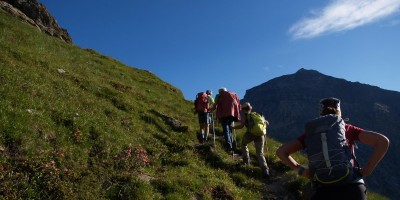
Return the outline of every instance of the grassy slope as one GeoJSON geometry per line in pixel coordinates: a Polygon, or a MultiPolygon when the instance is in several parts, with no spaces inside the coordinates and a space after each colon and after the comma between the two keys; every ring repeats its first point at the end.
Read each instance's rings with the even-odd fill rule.
{"type": "Polygon", "coordinates": [[[206,145],[196,148],[194,133],[197,128],[196,118],[191,111],[192,103],[184,100],[182,93],[176,88],[162,81],[150,72],[129,67],[115,60],[90,50],[85,50],[58,40],[42,33],[37,29],[1,12],[0,14],[0,197],[8,199],[24,198],[49,199],[181,199],[203,198],[207,199],[232,197],[236,199],[259,199],[282,195],[270,188],[275,182],[286,187],[296,195],[299,187],[303,182],[294,181],[294,175],[279,163],[273,154],[279,143],[269,142],[269,159],[275,173],[281,176],[272,181],[264,182],[259,178],[260,170],[256,167],[241,167],[220,148],[220,137],[216,148],[206,145]],[[160,113],[176,118],[189,127],[189,132],[176,132],[160,117],[160,113]],[[59,69],[66,71],[60,74],[59,69]]]}

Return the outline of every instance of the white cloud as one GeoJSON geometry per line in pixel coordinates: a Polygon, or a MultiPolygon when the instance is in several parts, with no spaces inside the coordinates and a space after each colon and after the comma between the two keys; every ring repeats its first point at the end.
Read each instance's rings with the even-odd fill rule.
{"type": "Polygon", "coordinates": [[[353,29],[362,25],[373,22],[388,16],[398,11],[400,7],[400,0],[335,0],[324,8],[318,11],[311,11],[314,17],[301,20],[295,24],[290,28],[289,32],[295,39],[306,38],[313,38],[325,33],[335,32],[353,29]]]}

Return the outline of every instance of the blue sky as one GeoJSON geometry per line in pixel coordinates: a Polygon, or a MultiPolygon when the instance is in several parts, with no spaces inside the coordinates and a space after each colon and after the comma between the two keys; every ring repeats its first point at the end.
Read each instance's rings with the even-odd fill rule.
{"type": "Polygon", "coordinates": [[[249,1],[229,0],[78,0],[59,1],[51,0],[38,0],[43,3],[63,28],[67,29],[75,44],[80,47],[93,49],[103,54],[114,58],[130,66],[150,71],[165,81],[181,89],[186,99],[192,100],[197,92],[211,89],[215,93],[221,86],[236,92],[240,98],[244,97],[246,90],[279,76],[294,73],[301,68],[317,70],[327,75],[377,86],[384,89],[400,91],[400,0],[253,0],[249,1]]]}

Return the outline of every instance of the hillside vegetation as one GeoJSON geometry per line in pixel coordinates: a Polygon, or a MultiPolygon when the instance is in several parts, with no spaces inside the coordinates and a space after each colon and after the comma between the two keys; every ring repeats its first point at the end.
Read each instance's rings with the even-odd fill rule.
{"type": "MultiPolygon", "coordinates": [[[[272,140],[268,142],[268,158],[273,176],[268,180],[261,179],[261,173],[256,163],[249,167],[240,166],[240,161],[234,159],[221,148],[222,137],[218,137],[215,148],[212,144],[196,145],[195,133],[197,129],[197,119],[192,110],[192,102],[185,100],[179,89],[161,80],[150,72],[127,66],[113,59],[91,50],[80,48],[44,34],[37,29],[16,19],[0,11],[0,198],[5,199],[284,199],[295,199],[301,197],[301,187],[306,183],[304,179],[299,179],[278,161],[274,153],[279,144],[272,140]],[[178,127],[172,125],[170,121],[181,122],[178,127]]],[[[242,131],[237,131],[239,145],[242,131]]],[[[250,149],[254,158],[254,148],[250,149]]]]}

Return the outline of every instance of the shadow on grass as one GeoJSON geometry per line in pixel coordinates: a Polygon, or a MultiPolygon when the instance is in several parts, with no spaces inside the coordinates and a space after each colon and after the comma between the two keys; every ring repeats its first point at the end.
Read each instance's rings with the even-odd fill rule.
{"type": "MultiPolygon", "coordinates": [[[[233,159],[232,155],[228,155],[228,153],[220,149],[218,154],[217,150],[212,143],[206,143],[202,144],[196,146],[196,150],[202,160],[203,159],[210,167],[223,170],[229,173],[232,178],[236,178],[231,174],[237,173],[241,173],[245,175],[249,178],[257,179],[261,179],[261,169],[257,166],[245,166],[239,161],[226,162],[227,159],[233,159]],[[228,158],[223,156],[224,154],[228,156],[228,158]]],[[[241,156],[236,154],[235,158],[241,156]]]]}

